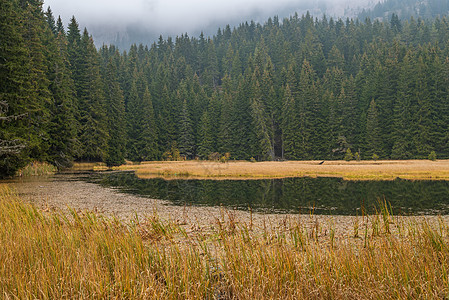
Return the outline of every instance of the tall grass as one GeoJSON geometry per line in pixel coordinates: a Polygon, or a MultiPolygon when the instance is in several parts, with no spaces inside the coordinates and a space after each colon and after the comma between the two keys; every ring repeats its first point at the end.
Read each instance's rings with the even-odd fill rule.
{"type": "Polygon", "coordinates": [[[225,163],[206,161],[179,161],[143,163],[139,165],[129,165],[118,167],[123,170],[135,170],[138,176],[144,178],[151,178],[157,176],[188,176],[196,178],[219,179],[277,178],[305,176],[318,177],[340,177],[350,180],[393,180],[397,178],[408,179],[444,180],[449,178],[449,160],[430,161],[426,160],[409,160],[405,161],[356,161],[352,162],[340,161],[326,161],[322,164],[318,161],[260,162],[256,163],[241,161],[232,161],[225,163]]]}
{"type": "Polygon", "coordinates": [[[354,298],[361,299],[444,298],[449,295],[448,275],[449,261],[448,225],[443,222],[394,222],[392,216],[367,216],[360,226],[365,230],[364,238],[354,238],[353,232],[338,238],[333,234],[323,234],[319,224],[309,227],[300,222],[286,224],[276,229],[253,230],[244,224],[236,222],[230,213],[221,217],[213,229],[194,232],[188,232],[176,224],[159,220],[156,214],[144,220],[133,219],[126,223],[90,213],[81,213],[74,211],[67,215],[55,212],[43,212],[21,200],[5,186],[0,187],[0,297],[7,299],[21,298],[51,299],[76,298],[101,299],[107,298],[166,299],[275,299],[354,298]],[[389,228],[374,229],[374,223],[384,219],[389,221],[389,228]]]}
{"type": "Polygon", "coordinates": [[[23,168],[17,171],[16,176],[25,177],[32,176],[36,176],[49,175],[54,174],[57,170],[58,169],[54,166],[45,162],[40,162],[34,161],[23,168]]]}

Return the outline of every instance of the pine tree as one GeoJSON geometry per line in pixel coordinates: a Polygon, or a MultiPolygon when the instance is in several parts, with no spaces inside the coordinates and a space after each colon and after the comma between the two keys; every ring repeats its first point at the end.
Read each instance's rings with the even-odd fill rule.
{"type": "Polygon", "coordinates": [[[374,99],[373,99],[370,104],[367,114],[366,131],[366,157],[372,157],[373,154],[377,154],[381,153],[382,146],[381,145],[380,128],[379,126],[378,113],[374,99]]]}
{"type": "Polygon", "coordinates": [[[28,161],[24,150],[27,145],[26,138],[22,129],[26,128],[28,115],[25,103],[27,98],[29,59],[29,54],[23,39],[23,29],[20,25],[20,17],[14,6],[14,1],[0,1],[0,40],[3,44],[0,48],[0,82],[1,82],[0,95],[0,177],[12,176],[21,167],[28,161]]]}
{"type": "Polygon", "coordinates": [[[67,41],[64,34],[59,33],[56,40],[51,39],[47,48],[53,48],[52,44],[54,43],[54,48],[52,52],[51,63],[49,67],[50,90],[52,95],[52,101],[50,107],[50,112],[51,116],[48,130],[49,138],[48,161],[59,168],[63,168],[70,167],[79,149],[79,145],[77,137],[77,126],[74,114],[74,105],[75,97],[74,84],[71,78],[70,65],[67,55],[67,41]]]}
{"type": "Polygon", "coordinates": [[[415,87],[414,76],[414,72],[415,68],[414,63],[414,58],[410,56],[410,53],[405,56],[400,73],[399,87],[394,107],[393,132],[392,134],[394,142],[391,157],[394,159],[407,159],[413,156],[412,144],[413,144],[412,138],[413,124],[412,118],[415,105],[414,102],[414,91],[415,87]]]}
{"type": "Polygon", "coordinates": [[[179,136],[178,143],[180,154],[187,159],[192,159],[195,155],[195,145],[193,127],[186,99],[184,99],[182,107],[181,114],[179,120],[179,136]]]}
{"type": "Polygon", "coordinates": [[[251,109],[251,113],[253,126],[257,140],[258,146],[256,152],[258,157],[262,160],[274,160],[274,145],[271,144],[272,138],[271,140],[270,133],[268,123],[268,118],[266,114],[264,106],[262,102],[262,96],[261,89],[257,80],[256,81],[253,75],[253,80],[254,84],[252,88],[251,109]]]}
{"type": "Polygon", "coordinates": [[[116,74],[116,68],[111,58],[107,66],[107,68],[104,87],[106,102],[108,125],[109,138],[107,144],[107,148],[105,161],[108,166],[117,166],[123,164],[126,153],[126,140],[125,136],[126,132],[125,119],[125,107],[123,94],[120,88],[116,74]]]}
{"type": "Polygon", "coordinates": [[[28,140],[28,146],[29,156],[35,159],[41,160],[45,160],[49,145],[48,143],[49,139],[47,129],[48,129],[49,113],[48,106],[51,102],[51,95],[49,89],[50,82],[47,77],[47,62],[48,52],[44,44],[48,27],[44,15],[41,2],[27,1],[22,2],[18,1],[18,8],[22,11],[23,33],[24,41],[28,51],[30,65],[29,66],[27,79],[29,86],[27,93],[27,101],[24,105],[30,114],[29,123],[24,132],[28,140]]]}
{"type": "Polygon", "coordinates": [[[284,93],[284,100],[282,112],[282,121],[281,125],[283,146],[282,157],[288,159],[293,159],[293,160],[301,158],[301,154],[299,151],[301,143],[301,138],[298,133],[298,129],[300,126],[299,122],[299,118],[295,101],[294,97],[291,93],[289,85],[286,85],[284,93]]]}
{"type": "Polygon", "coordinates": [[[212,153],[214,152],[214,147],[213,132],[211,119],[210,119],[208,111],[206,110],[201,117],[199,135],[199,140],[197,153],[200,158],[205,159],[212,153]]]}
{"type": "Polygon", "coordinates": [[[58,16],[58,21],[57,19],[56,26],[57,32],[58,34],[61,33],[64,35],[65,35],[65,31],[64,26],[62,20],[60,16],[58,16]]]}
{"type": "Polygon", "coordinates": [[[82,146],[81,150],[80,159],[91,161],[104,161],[106,153],[107,143],[108,137],[106,112],[103,83],[100,75],[99,60],[98,54],[92,39],[85,29],[80,44],[82,52],[81,60],[84,62],[79,68],[78,87],[79,110],[80,130],[80,134],[79,138],[82,146]]]}
{"type": "Polygon", "coordinates": [[[230,79],[227,75],[223,80],[223,88],[224,90],[221,96],[221,110],[220,115],[218,132],[217,139],[217,144],[219,152],[224,153],[229,152],[234,155],[236,153],[232,153],[232,137],[233,139],[232,124],[233,102],[231,91],[231,84],[230,79]]]}
{"type": "Polygon", "coordinates": [[[135,73],[133,82],[132,82],[130,94],[127,107],[128,133],[128,147],[127,145],[128,158],[134,161],[155,160],[160,157],[157,142],[157,131],[154,114],[153,106],[149,90],[139,73],[135,73]],[[145,90],[139,94],[138,85],[145,90]]]}

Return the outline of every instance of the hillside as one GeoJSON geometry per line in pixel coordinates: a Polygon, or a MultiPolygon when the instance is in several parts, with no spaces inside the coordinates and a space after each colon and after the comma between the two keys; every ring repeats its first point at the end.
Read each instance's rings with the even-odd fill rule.
{"type": "Polygon", "coordinates": [[[0,167],[2,176],[13,174],[16,169],[32,159],[47,161],[59,167],[69,166],[72,161],[104,161],[109,165],[119,165],[126,159],[134,161],[169,159],[202,159],[219,157],[229,153],[231,159],[273,160],[286,159],[294,160],[359,158],[406,159],[436,157],[449,158],[449,23],[446,17],[425,22],[421,20],[388,22],[372,21],[365,22],[327,18],[318,20],[309,14],[300,17],[296,14],[282,20],[270,18],[263,24],[249,21],[233,29],[229,25],[212,37],[193,38],[186,35],[160,40],[150,46],[135,45],[123,53],[113,46],[104,46],[97,51],[88,30],[81,31],[74,17],[67,28],[48,11],[44,14],[40,5],[34,2],[3,1],[0,12],[1,34],[6,46],[0,49],[0,73],[2,108],[0,167]]]}
{"type": "Polygon", "coordinates": [[[400,19],[408,19],[411,17],[418,18],[431,19],[437,17],[447,16],[449,12],[449,0],[387,0],[378,3],[373,8],[362,11],[358,16],[362,20],[369,16],[372,20],[378,18],[388,20],[394,14],[398,15],[400,19]]]}

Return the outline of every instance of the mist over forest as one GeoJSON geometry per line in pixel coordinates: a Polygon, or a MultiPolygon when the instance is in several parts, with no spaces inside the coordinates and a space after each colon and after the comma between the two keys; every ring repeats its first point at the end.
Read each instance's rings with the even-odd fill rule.
{"type": "Polygon", "coordinates": [[[249,20],[235,27],[225,26],[211,36],[201,34],[197,37],[183,34],[170,38],[162,37],[150,45],[134,44],[125,51],[113,45],[95,46],[95,37],[72,16],[68,24],[38,1],[13,0],[0,2],[0,40],[5,41],[0,48],[0,127],[0,175],[6,177],[33,160],[48,162],[60,168],[68,167],[75,161],[105,162],[109,167],[123,164],[125,160],[137,162],[154,160],[211,159],[220,158],[257,161],[278,160],[400,159],[449,158],[449,22],[447,16],[402,19],[393,11],[390,17],[360,20],[295,14],[282,19],[274,15],[259,23],[249,20]]]}
{"type": "Polygon", "coordinates": [[[324,15],[335,17],[354,17],[364,9],[372,8],[379,0],[320,0],[316,1],[308,0],[288,0],[270,1],[266,0],[226,1],[181,1],[177,0],[161,1],[153,0],[109,1],[70,1],[46,0],[44,7],[50,6],[56,16],[60,14],[65,23],[75,14],[81,28],[87,27],[94,38],[96,46],[99,47],[104,44],[113,44],[126,51],[132,43],[150,45],[157,40],[161,34],[165,39],[169,36],[175,37],[186,33],[190,36],[198,37],[202,31],[207,36],[216,35],[218,27],[223,29],[228,23],[231,28],[245,22],[253,21],[263,24],[269,17],[278,16],[281,20],[298,12],[300,16],[308,11],[314,16],[320,18],[324,15]]]}

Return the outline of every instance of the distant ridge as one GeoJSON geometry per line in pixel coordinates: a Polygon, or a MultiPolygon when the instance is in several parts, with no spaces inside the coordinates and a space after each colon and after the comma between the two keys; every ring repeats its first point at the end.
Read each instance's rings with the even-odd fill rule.
{"type": "Polygon", "coordinates": [[[358,15],[359,19],[363,20],[368,17],[373,20],[374,19],[389,20],[393,14],[397,15],[401,19],[408,19],[411,17],[427,19],[444,16],[449,14],[449,0],[386,0],[375,5],[372,9],[364,10],[358,15]]]}

